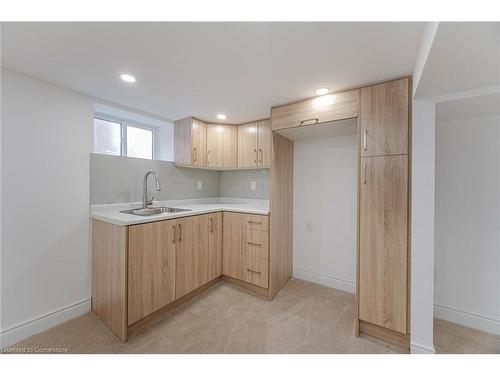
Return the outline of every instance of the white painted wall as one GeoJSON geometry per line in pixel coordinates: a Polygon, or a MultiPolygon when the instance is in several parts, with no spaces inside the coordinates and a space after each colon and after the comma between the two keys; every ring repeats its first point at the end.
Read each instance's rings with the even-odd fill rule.
{"type": "Polygon", "coordinates": [[[411,353],[434,353],[433,336],[433,299],[434,239],[434,206],[435,154],[435,102],[430,100],[413,100],[412,141],[411,220],[411,294],[410,298],[411,310],[410,315],[411,353]]]}
{"type": "Polygon", "coordinates": [[[82,314],[90,308],[89,194],[89,153],[91,149],[93,114],[93,103],[90,98],[68,90],[20,75],[2,69],[1,119],[2,123],[1,214],[2,235],[1,248],[1,343],[2,347],[41,331],[72,317],[82,314]]]}
{"type": "Polygon", "coordinates": [[[436,180],[435,263],[436,269],[435,292],[435,316],[461,324],[488,331],[500,335],[500,115],[442,122],[438,122],[436,128],[436,180]]]}
{"type": "Polygon", "coordinates": [[[293,250],[293,276],[353,293],[355,292],[356,232],[357,208],[356,204],[357,190],[356,166],[357,152],[357,139],[356,134],[296,142],[294,149],[294,227],[293,250]],[[312,232],[306,231],[306,225],[309,221],[312,225],[312,232]]]}

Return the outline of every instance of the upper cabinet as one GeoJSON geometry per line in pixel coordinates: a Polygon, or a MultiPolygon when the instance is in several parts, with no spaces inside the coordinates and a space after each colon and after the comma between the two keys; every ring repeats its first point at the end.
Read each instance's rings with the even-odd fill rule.
{"type": "Polygon", "coordinates": [[[174,121],[174,157],[175,163],[179,165],[200,166],[206,166],[207,124],[191,117],[174,121]]]}
{"type": "Polygon", "coordinates": [[[191,117],[174,121],[174,159],[176,165],[214,169],[263,168],[270,168],[270,144],[271,132],[269,119],[254,122],[242,125],[237,125],[206,123],[191,117]]]}
{"type": "Polygon", "coordinates": [[[237,166],[238,127],[233,125],[211,124],[207,124],[206,137],[206,164],[208,167],[225,168],[236,168],[237,166]]]}
{"type": "Polygon", "coordinates": [[[270,139],[271,133],[270,124],[270,120],[267,119],[237,126],[238,128],[238,167],[241,168],[264,167],[270,167],[270,139]]]}
{"type": "Polygon", "coordinates": [[[401,79],[367,87],[361,89],[360,98],[360,136],[361,156],[371,156],[408,154],[409,111],[409,78],[401,79]]]}
{"type": "Polygon", "coordinates": [[[358,117],[359,90],[352,90],[350,91],[325,95],[290,104],[271,108],[271,114],[272,128],[273,130],[289,128],[306,125],[318,124],[332,121],[358,117]]]}
{"type": "Polygon", "coordinates": [[[257,133],[258,131],[258,166],[263,167],[270,167],[270,162],[271,156],[270,158],[271,150],[270,144],[271,136],[271,120],[267,119],[258,122],[257,133]]]}

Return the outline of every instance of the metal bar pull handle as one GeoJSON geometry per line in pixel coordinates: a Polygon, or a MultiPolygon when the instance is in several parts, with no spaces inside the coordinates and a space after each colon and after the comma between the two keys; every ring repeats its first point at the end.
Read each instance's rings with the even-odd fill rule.
{"type": "Polygon", "coordinates": [[[260,164],[263,164],[263,152],[261,148],[259,148],[259,160],[260,164]]]}
{"type": "Polygon", "coordinates": [[[196,162],[197,158],[197,149],[195,146],[193,149],[192,156],[193,162],[196,162]]]}
{"type": "Polygon", "coordinates": [[[252,221],[248,220],[247,222],[250,224],[259,224],[259,225],[263,223],[260,221],[252,221]]]}
{"type": "Polygon", "coordinates": [[[364,130],[363,145],[363,150],[366,151],[367,149],[367,130],[364,130]]]}
{"type": "Polygon", "coordinates": [[[262,244],[251,242],[247,242],[248,245],[260,247],[262,246],[262,244]]]}
{"type": "Polygon", "coordinates": [[[363,184],[364,183],[365,186],[367,182],[367,165],[365,162],[363,165],[364,180],[363,184]]]}
{"type": "Polygon", "coordinates": [[[213,233],[214,227],[214,219],[212,218],[210,218],[210,233],[213,233]]]}
{"type": "Polygon", "coordinates": [[[175,243],[176,241],[176,226],[174,225],[172,225],[173,234],[172,243],[175,243]]]}
{"type": "Polygon", "coordinates": [[[260,276],[261,272],[259,271],[255,271],[248,268],[247,267],[247,271],[252,273],[259,274],[260,276]]]}
{"type": "Polygon", "coordinates": [[[300,125],[304,125],[307,122],[314,121],[310,124],[317,124],[319,122],[319,118],[311,118],[309,119],[305,119],[300,121],[300,125]]]}
{"type": "Polygon", "coordinates": [[[181,224],[178,224],[179,231],[179,235],[178,240],[180,243],[182,239],[182,228],[181,224]]]}
{"type": "Polygon", "coordinates": [[[252,150],[254,151],[254,162],[257,166],[258,163],[257,154],[257,149],[252,150]]]}
{"type": "Polygon", "coordinates": [[[208,150],[207,153],[207,165],[211,164],[210,163],[210,150],[208,150]]]}

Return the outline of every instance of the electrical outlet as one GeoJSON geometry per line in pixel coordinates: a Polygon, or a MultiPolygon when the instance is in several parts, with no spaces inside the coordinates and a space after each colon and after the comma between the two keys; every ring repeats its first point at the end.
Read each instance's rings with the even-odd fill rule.
{"type": "Polygon", "coordinates": [[[251,181],[250,187],[251,191],[255,191],[256,189],[256,181],[251,181]]]}
{"type": "Polygon", "coordinates": [[[197,190],[202,190],[203,188],[202,181],[197,181],[197,190]]]}
{"type": "Polygon", "coordinates": [[[308,221],[306,223],[306,232],[312,232],[312,222],[308,221]]]}

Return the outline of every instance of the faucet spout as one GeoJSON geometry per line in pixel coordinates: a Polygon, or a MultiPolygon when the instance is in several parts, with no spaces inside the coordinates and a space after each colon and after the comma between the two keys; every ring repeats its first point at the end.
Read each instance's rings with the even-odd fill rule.
{"type": "Polygon", "coordinates": [[[148,200],[148,178],[151,173],[155,177],[156,189],[157,191],[161,191],[161,188],[159,178],[156,172],[152,170],[150,170],[144,175],[143,184],[143,208],[147,208],[152,203],[155,196],[154,192],[153,195],[150,200],[149,198],[148,200]]]}

